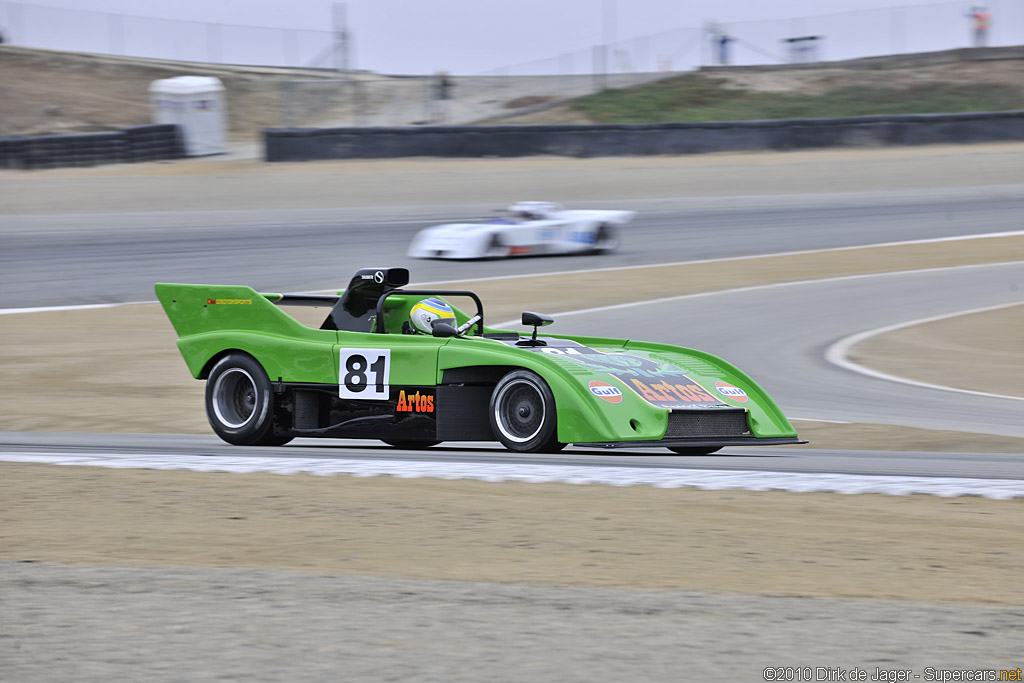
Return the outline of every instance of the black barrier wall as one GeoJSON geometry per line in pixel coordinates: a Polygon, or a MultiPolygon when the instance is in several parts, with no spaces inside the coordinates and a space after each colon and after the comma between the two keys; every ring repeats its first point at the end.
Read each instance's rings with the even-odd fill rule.
{"type": "Polygon", "coordinates": [[[704,153],[708,152],[754,150],[788,150],[829,147],[861,147],[1024,140],[1024,111],[878,116],[831,119],[801,119],[691,123],[521,126],[381,127],[265,129],[265,160],[273,162],[357,158],[384,158],[422,156],[453,157],[505,157],[543,155],[581,157],[704,153]]]}
{"type": "Polygon", "coordinates": [[[148,161],[179,158],[185,155],[179,126],[170,124],[153,124],[126,128],[118,131],[98,133],[25,137],[0,137],[0,167],[34,169],[73,166],[90,166],[107,163],[148,161]]]}

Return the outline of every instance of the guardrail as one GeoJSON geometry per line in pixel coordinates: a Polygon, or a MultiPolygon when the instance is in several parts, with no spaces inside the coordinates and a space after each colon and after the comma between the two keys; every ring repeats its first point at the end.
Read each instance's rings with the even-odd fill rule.
{"type": "Polygon", "coordinates": [[[1024,111],[951,114],[925,114],[857,117],[833,119],[795,119],[725,122],[641,124],[494,126],[370,127],[265,129],[265,160],[273,162],[425,156],[448,157],[506,157],[544,155],[580,157],[603,156],[633,156],[757,150],[788,150],[829,147],[863,147],[1024,140],[1024,111]]]}
{"type": "Polygon", "coordinates": [[[95,133],[22,137],[0,137],[0,167],[32,169],[78,166],[91,166],[107,163],[137,162],[181,158],[184,154],[179,126],[170,124],[155,124],[130,127],[116,131],[95,133]]]}

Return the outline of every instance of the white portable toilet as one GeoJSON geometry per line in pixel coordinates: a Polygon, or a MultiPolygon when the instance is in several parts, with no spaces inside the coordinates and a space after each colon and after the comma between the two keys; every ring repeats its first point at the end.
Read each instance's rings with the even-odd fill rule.
{"type": "Polygon", "coordinates": [[[227,120],[224,88],[219,78],[199,76],[182,76],[153,81],[149,88],[154,124],[178,124],[181,128],[186,156],[198,156],[225,153],[227,120]]]}

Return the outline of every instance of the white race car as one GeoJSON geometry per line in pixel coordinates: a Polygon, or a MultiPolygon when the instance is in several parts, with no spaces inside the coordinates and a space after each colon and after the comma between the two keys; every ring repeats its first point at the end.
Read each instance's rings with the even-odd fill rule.
{"type": "Polygon", "coordinates": [[[619,244],[619,228],[631,221],[636,212],[616,210],[564,210],[561,205],[549,202],[528,201],[516,203],[508,207],[506,215],[476,223],[460,223],[439,225],[420,231],[414,238],[407,254],[414,258],[460,259],[497,258],[525,255],[585,253],[597,254],[614,250],[619,244]]]}

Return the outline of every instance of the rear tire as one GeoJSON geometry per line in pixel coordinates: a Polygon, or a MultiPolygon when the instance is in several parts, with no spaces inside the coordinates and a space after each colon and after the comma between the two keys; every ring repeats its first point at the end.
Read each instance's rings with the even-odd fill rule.
{"type": "Polygon", "coordinates": [[[666,447],[671,451],[679,455],[692,456],[698,456],[709,455],[721,450],[722,447],[666,447]]]}
{"type": "Polygon", "coordinates": [[[492,430],[495,436],[507,449],[518,452],[557,452],[566,446],[557,440],[557,419],[555,401],[548,385],[537,374],[527,370],[514,370],[505,375],[497,384],[492,393],[489,406],[489,417],[492,430]]]}
{"type": "Polygon", "coordinates": [[[212,428],[221,439],[235,445],[278,446],[293,440],[291,436],[274,436],[273,431],[273,401],[272,386],[262,366],[252,357],[244,353],[236,352],[229,354],[216,363],[209,375],[205,397],[207,416],[212,428]]]}
{"type": "Polygon", "coordinates": [[[618,231],[614,226],[607,224],[601,224],[598,228],[595,234],[593,254],[603,254],[614,250],[618,247],[619,241],[618,231]]]}

